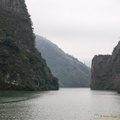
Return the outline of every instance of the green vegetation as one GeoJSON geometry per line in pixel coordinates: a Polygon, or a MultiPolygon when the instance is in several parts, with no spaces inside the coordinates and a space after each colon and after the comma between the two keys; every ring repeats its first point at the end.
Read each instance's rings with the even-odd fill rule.
{"type": "Polygon", "coordinates": [[[72,56],[65,53],[59,48],[54,44],[48,40],[40,36],[36,36],[36,48],[42,53],[42,57],[46,59],[46,61],[52,72],[54,76],[59,77],[60,87],[89,87],[90,85],[90,68],[85,65],[77,59],[72,56]]]}
{"type": "Polygon", "coordinates": [[[42,59],[41,55],[35,48],[35,37],[32,30],[30,17],[29,19],[28,15],[24,16],[20,16],[15,13],[11,11],[3,10],[5,9],[0,8],[0,89],[23,90],[54,90],[59,89],[58,80],[57,78],[52,75],[50,69],[48,68],[44,59],[42,59]]]}

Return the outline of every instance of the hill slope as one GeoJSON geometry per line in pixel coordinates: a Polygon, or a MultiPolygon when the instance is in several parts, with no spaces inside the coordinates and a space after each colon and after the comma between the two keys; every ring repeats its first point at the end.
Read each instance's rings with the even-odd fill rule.
{"type": "Polygon", "coordinates": [[[49,68],[48,68],[44,59],[42,59],[41,54],[36,50],[35,45],[35,38],[33,33],[31,20],[26,8],[25,1],[23,0],[1,0],[0,3],[0,89],[24,90],[33,90],[40,89],[38,90],[54,89],[58,89],[58,82],[57,78],[53,77],[51,73],[49,68]]]}
{"type": "Polygon", "coordinates": [[[89,87],[90,81],[90,68],[89,68],[75,58],[70,55],[67,54],[62,51],[59,47],[48,40],[40,36],[36,35],[36,48],[42,53],[42,57],[46,59],[46,61],[52,72],[54,76],[58,77],[60,81],[60,86],[63,87],[89,87]]]}

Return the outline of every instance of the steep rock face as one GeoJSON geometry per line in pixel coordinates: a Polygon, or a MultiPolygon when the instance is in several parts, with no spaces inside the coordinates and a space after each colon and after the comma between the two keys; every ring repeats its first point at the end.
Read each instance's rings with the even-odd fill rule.
{"type": "Polygon", "coordinates": [[[35,39],[32,28],[31,20],[28,13],[26,8],[25,1],[23,0],[4,0],[0,1],[0,89],[10,89],[29,90],[33,90],[38,89],[42,90],[51,89],[58,89],[58,82],[57,78],[53,77],[49,68],[48,68],[44,59],[42,59],[41,55],[35,48],[35,39]]]}
{"type": "Polygon", "coordinates": [[[116,88],[119,89],[120,89],[120,41],[118,44],[114,49],[113,53],[112,54],[111,67],[112,74],[111,75],[111,80],[113,81],[113,85],[115,88],[116,90],[116,88]]]}
{"type": "Polygon", "coordinates": [[[11,37],[12,40],[14,38],[16,41],[18,45],[19,43],[19,47],[25,49],[29,51],[29,50],[33,50],[35,45],[34,44],[34,37],[32,29],[32,24],[26,8],[26,6],[24,2],[24,0],[4,0],[0,1],[0,7],[1,17],[0,15],[1,19],[0,18],[1,22],[1,26],[0,33],[3,35],[0,37],[4,37],[8,36],[11,37]]]}
{"type": "Polygon", "coordinates": [[[42,57],[45,59],[53,74],[55,76],[58,78],[59,78],[60,86],[61,87],[89,87],[90,85],[90,68],[85,65],[81,62],[72,56],[67,54],[63,51],[56,45],[48,40],[42,37],[37,35],[36,38],[36,48],[42,53],[42,57]]]}
{"type": "Polygon", "coordinates": [[[99,89],[104,90],[102,89],[112,90],[116,90],[120,88],[120,41],[117,46],[115,48],[112,54],[113,55],[99,55],[94,57],[92,61],[92,65],[91,69],[92,73],[91,78],[91,89],[99,89]]]}
{"type": "Polygon", "coordinates": [[[22,16],[24,16],[28,15],[28,13],[26,9],[25,0],[1,0],[0,3],[0,7],[6,10],[13,12],[22,16]]]}

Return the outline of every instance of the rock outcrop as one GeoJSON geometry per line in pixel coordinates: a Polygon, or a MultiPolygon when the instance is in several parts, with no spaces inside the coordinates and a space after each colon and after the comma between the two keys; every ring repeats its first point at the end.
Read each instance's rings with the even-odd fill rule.
{"type": "Polygon", "coordinates": [[[117,46],[114,49],[112,55],[99,55],[94,57],[92,61],[92,65],[91,70],[92,73],[91,78],[91,89],[102,90],[116,90],[120,89],[120,41],[117,46]]]}
{"type": "Polygon", "coordinates": [[[25,16],[25,17],[29,15],[27,9],[26,10],[25,0],[1,0],[0,3],[0,7],[4,9],[10,11],[15,13],[13,14],[18,14],[20,16],[25,16]]]}
{"type": "Polygon", "coordinates": [[[22,90],[37,90],[37,89],[41,90],[58,89],[58,80],[52,75],[50,70],[47,66],[45,60],[42,58],[40,53],[36,50],[35,45],[35,37],[33,33],[32,23],[26,7],[25,2],[24,0],[1,0],[0,3],[0,89],[8,89],[17,90],[15,89],[22,90]]]}

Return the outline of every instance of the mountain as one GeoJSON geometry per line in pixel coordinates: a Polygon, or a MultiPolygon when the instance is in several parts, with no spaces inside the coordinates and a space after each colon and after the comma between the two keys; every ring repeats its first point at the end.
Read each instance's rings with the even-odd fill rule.
{"type": "Polygon", "coordinates": [[[35,37],[33,33],[32,23],[26,7],[25,2],[24,0],[1,0],[0,3],[0,89],[3,90],[3,89],[8,90],[8,89],[15,90],[43,90],[58,89],[58,79],[52,75],[50,70],[47,66],[45,60],[42,58],[40,53],[36,50],[35,45],[35,37]]]}
{"type": "Polygon", "coordinates": [[[120,41],[117,46],[114,49],[112,53],[112,55],[99,55],[94,57],[92,61],[92,68],[91,83],[91,89],[110,90],[116,90],[120,89],[120,41]]]}
{"type": "Polygon", "coordinates": [[[58,46],[54,44],[45,38],[44,38],[41,36],[36,35],[36,48],[40,51],[43,58],[45,59],[53,74],[55,76],[59,78],[60,87],[89,87],[90,85],[90,68],[85,65],[72,56],[67,54],[61,50],[58,46]]]}

